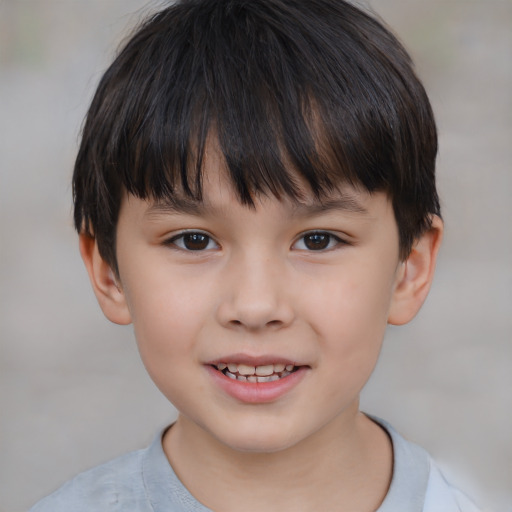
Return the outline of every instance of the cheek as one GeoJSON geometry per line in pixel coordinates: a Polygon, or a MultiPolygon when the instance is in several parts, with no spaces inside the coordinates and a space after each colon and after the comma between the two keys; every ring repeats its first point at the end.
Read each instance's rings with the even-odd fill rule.
{"type": "Polygon", "coordinates": [[[195,339],[208,317],[208,299],[204,289],[194,280],[176,278],[171,279],[167,273],[151,272],[147,271],[143,276],[139,276],[136,283],[130,283],[126,291],[140,354],[150,374],[166,365],[165,371],[169,370],[169,364],[180,361],[185,357],[189,360],[194,360],[195,339]]]}
{"type": "Polygon", "coordinates": [[[358,265],[343,272],[329,280],[324,280],[324,286],[314,289],[309,295],[308,303],[302,307],[315,311],[315,315],[311,318],[311,323],[325,345],[325,357],[331,357],[338,361],[346,361],[348,370],[361,371],[368,366],[372,368],[376,361],[386,329],[393,285],[393,272],[384,273],[377,263],[364,265],[358,265]]]}
{"type": "Polygon", "coordinates": [[[323,326],[330,326],[333,332],[344,333],[356,332],[361,333],[371,331],[375,328],[381,330],[387,325],[387,316],[391,300],[392,290],[392,280],[367,272],[363,277],[353,273],[341,276],[337,279],[331,281],[315,293],[316,297],[312,297],[319,321],[323,326]]]}
{"type": "Polygon", "coordinates": [[[319,339],[323,346],[321,354],[320,365],[325,372],[326,384],[323,396],[326,407],[333,403],[345,404],[346,397],[358,396],[374,369],[380,353],[387,324],[387,315],[389,291],[382,287],[377,294],[374,286],[352,277],[345,280],[337,286],[332,285],[325,291],[330,300],[324,301],[322,308],[318,308],[318,314],[315,328],[320,335],[319,339]]]}

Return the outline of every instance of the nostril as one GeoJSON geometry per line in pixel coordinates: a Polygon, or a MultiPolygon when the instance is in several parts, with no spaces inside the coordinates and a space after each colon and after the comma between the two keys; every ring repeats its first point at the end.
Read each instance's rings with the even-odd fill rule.
{"type": "MultiPolygon", "coordinates": [[[[272,320],[265,323],[263,327],[270,328],[277,328],[281,327],[284,323],[283,321],[279,320],[272,320]]],[[[240,320],[231,320],[229,323],[233,326],[238,327],[245,326],[249,328],[249,329],[254,328],[260,328],[260,326],[252,326],[240,320]]]]}
{"type": "Polygon", "coordinates": [[[288,303],[283,301],[282,303],[259,296],[251,295],[244,289],[245,295],[241,292],[235,296],[225,300],[220,303],[216,312],[216,316],[218,320],[223,326],[235,329],[242,329],[254,330],[269,329],[276,330],[290,324],[293,320],[294,316],[292,308],[288,303]]]}

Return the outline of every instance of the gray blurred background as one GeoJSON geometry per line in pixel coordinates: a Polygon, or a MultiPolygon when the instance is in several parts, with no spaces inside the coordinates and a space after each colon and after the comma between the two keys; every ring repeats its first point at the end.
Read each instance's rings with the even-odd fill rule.
{"type": "MultiPolygon", "coordinates": [[[[81,263],[71,222],[70,178],[80,126],[94,87],[128,29],[160,3],[137,0],[0,0],[0,512],[20,512],[81,470],[148,443],[158,429],[174,419],[174,411],[152,384],[140,364],[131,329],[108,324],[97,306],[81,263]]],[[[389,329],[380,363],[362,398],[363,409],[385,418],[406,436],[429,450],[453,482],[466,490],[485,510],[512,512],[512,118],[512,0],[373,0],[370,5],[388,22],[410,50],[428,90],[438,118],[440,132],[439,183],[446,224],[446,236],[432,292],[421,314],[407,327],[389,329]]]]}

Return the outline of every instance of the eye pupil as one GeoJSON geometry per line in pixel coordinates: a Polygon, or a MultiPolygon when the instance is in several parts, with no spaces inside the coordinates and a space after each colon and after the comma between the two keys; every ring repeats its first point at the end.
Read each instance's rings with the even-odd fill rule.
{"type": "Polygon", "coordinates": [[[192,233],[190,234],[185,234],[183,237],[183,242],[185,247],[189,250],[201,250],[206,249],[209,243],[209,236],[199,233],[192,233]]]}
{"type": "Polygon", "coordinates": [[[330,240],[330,235],[326,234],[317,233],[311,234],[304,237],[304,242],[306,247],[311,250],[321,250],[327,248],[329,244],[330,240]]]}

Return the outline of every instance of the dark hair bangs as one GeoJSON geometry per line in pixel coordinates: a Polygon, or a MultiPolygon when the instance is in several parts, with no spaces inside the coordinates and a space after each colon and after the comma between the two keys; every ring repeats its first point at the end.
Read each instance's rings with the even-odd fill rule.
{"type": "MultiPolygon", "coordinates": [[[[223,156],[227,173],[242,203],[251,205],[257,193],[300,198],[306,185],[319,198],[347,182],[371,191],[384,190],[391,194],[402,241],[408,245],[425,226],[425,212],[437,213],[434,171],[437,146],[435,123],[425,91],[413,72],[409,57],[400,44],[382,25],[350,4],[341,1],[311,0],[302,3],[294,0],[186,0],[170,6],[145,22],[131,38],[102,79],[88,113],[74,174],[75,226],[113,246],[122,190],[143,198],[170,200],[184,194],[201,201],[205,155],[212,138],[223,156]]],[[[112,248],[104,257],[111,263],[116,261],[112,248]]]]}
{"type": "MultiPolygon", "coordinates": [[[[283,194],[293,197],[300,195],[296,177],[309,184],[314,195],[321,195],[345,179],[359,181],[357,174],[351,171],[362,167],[343,160],[356,155],[341,155],[339,138],[332,135],[333,128],[322,123],[339,98],[318,85],[317,64],[300,62],[305,50],[296,45],[289,35],[277,32],[270,27],[241,22],[236,18],[222,21],[225,37],[205,32],[201,17],[196,16],[193,29],[182,35],[183,41],[174,34],[172,46],[162,44],[158,37],[148,37],[148,42],[134,41],[126,47],[105,78],[109,83],[111,74],[120,78],[117,93],[109,109],[103,104],[99,108],[112,113],[112,136],[101,160],[114,163],[110,176],[131,193],[141,198],[170,199],[179,191],[200,200],[205,149],[209,137],[216,137],[228,173],[242,203],[251,204],[256,193],[270,193],[278,197],[283,194]],[[136,89],[133,83],[144,83],[136,89]],[[242,65],[251,59],[251,66],[242,65]],[[161,63],[155,70],[154,61],[161,63]]],[[[346,110],[347,126],[355,125],[358,119],[347,120],[352,114],[345,105],[335,105],[346,110]]],[[[359,130],[348,129],[344,139],[357,138],[359,130]]],[[[358,151],[360,146],[355,139],[351,146],[358,151]]]]}

